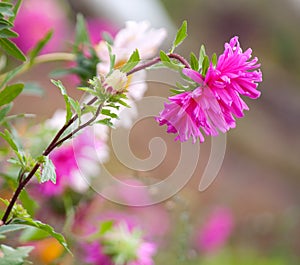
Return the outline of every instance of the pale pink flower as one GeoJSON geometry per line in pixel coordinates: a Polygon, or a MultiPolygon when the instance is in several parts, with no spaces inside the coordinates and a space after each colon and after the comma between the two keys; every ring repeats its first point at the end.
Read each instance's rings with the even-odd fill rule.
{"type": "Polygon", "coordinates": [[[232,232],[234,225],[234,221],[233,216],[230,210],[226,208],[216,208],[208,217],[204,224],[197,233],[195,243],[198,250],[202,252],[209,253],[216,251],[222,247],[227,241],[232,232]]]}
{"type": "Polygon", "coordinates": [[[20,35],[13,40],[24,53],[26,53],[33,48],[38,41],[44,37],[49,30],[54,30],[52,38],[42,51],[42,53],[45,53],[57,51],[61,51],[63,46],[69,35],[69,22],[61,4],[55,0],[27,0],[23,1],[15,21],[14,30],[20,35]]]}
{"type": "MultiPolygon", "coordinates": [[[[121,29],[116,35],[112,47],[112,53],[116,56],[115,67],[116,68],[120,67],[126,63],[133,52],[138,49],[140,57],[143,61],[152,57],[157,53],[159,47],[165,38],[166,36],[166,30],[162,28],[158,29],[151,28],[149,22],[145,21],[140,22],[128,21],[126,24],[125,28],[121,29]]],[[[146,77],[146,72],[143,70],[129,76],[127,86],[127,96],[129,100],[125,102],[133,108],[129,108],[121,107],[119,113],[122,113],[122,119],[116,121],[115,126],[121,126],[128,127],[132,124],[132,120],[137,117],[137,113],[134,100],[140,100],[147,89],[147,85],[145,81],[146,77]]],[[[110,62],[109,53],[107,45],[103,40],[96,47],[96,49],[98,56],[101,61],[97,66],[97,71],[99,75],[105,75],[109,72],[110,62]]]]}

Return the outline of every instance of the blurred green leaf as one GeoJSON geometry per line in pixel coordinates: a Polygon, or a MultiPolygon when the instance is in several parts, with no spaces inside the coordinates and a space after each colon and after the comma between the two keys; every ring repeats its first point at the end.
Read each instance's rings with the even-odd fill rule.
{"type": "Polygon", "coordinates": [[[55,184],[56,182],[56,176],[55,167],[53,163],[49,157],[48,156],[44,156],[45,161],[42,166],[42,170],[40,182],[42,183],[46,182],[50,180],[51,182],[55,184]]]}
{"type": "Polygon", "coordinates": [[[0,265],[22,265],[27,261],[24,259],[28,257],[30,252],[32,251],[34,247],[30,246],[27,246],[19,247],[15,249],[9,246],[5,245],[1,245],[0,248],[1,255],[2,257],[0,259],[0,265]]]}
{"type": "Polygon", "coordinates": [[[121,67],[120,70],[121,71],[125,73],[129,72],[132,69],[140,62],[140,58],[138,50],[136,49],[131,55],[129,59],[126,63],[126,64],[121,67]]]}
{"type": "Polygon", "coordinates": [[[101,112],[102,114],[108,116],[112,118],[118,118],[118,117],[114,112],[113,114],[110,110],[106,109],[102,109],[101,112]]]}
{"type": "Polygon", "coordinates": [[[0,126],[6,116],[8,114],[12,107],[12,103],[9,104],[0,109],[0,126]]]}
{"type": "Polygon", "coordinates": [[[177,47],[182,43],[187,36],[187,22],[186,20],[184,21],[183,22],[181,26],[177,32],[177,34],[173,43],[172,47],[170,51],[172,53],[175,49],[177,47]]]}
{"type": "Polygon", "coordinates": [[[7,142],[14,151],[18,152],[19,149],[17,144],[14,138],[10,132],[6,129],[5,129],[4,133],[2,132],[0,132],[0,136],[7,142]]]}
{"type": "Polygon", "coordinates": [[[77,16],[77,20],[75,32],[75,36],[74,51],[76,54],[79,50],[79,48],[81,44],[91,44],[90,38],[88,34],[88,31],[86,25],[85,20],[82,14],[78,14],[77,16]]]}
{"type": "Polygon", "coordinates": [[[39,221],[31,219],[32,218],[28,218],[24,219],[14,219],[12,222],[12,224],[19,224],[29,227],[34,227],[46,232],[53,237],[70,253],[72,253],[71,252],[68,247],[67,243],[64,237],[60,234],[54,231],[53,227],[50,226],[39,221]]]}
{"type": "Polygon", "coordinates": [[[13,78],[23,69],[23,65],[21,65],[17,67],[8,72],[5,76],[0,86],[0,90],[1,89],[13,78]]]}
{"type": "Polygon", "coordinates": [[[10,23],[11,22],[15,22],[14,21],[16,17],[22,2],[22,0],[17,0],[12,10],[13,10],[14,16],[9,18],[10,23]]]}
{"type": "Polygon", "coordinates": [[[14,16],[14,12],[12,10],[13,5],[9,3],[4,2],[0,2],[0,13],[5,16],[10,17],[14,16]]]}
{"type": "Polygon", "coordinates": [[[5,52],[10,55],[22,61],[26,61],[26,58],[22,51],[12,42],[10,40],[1,38],[0,41],[0,45],[5,52]]]}
{"type": "Polygon", "coordinates": [[[30,51],[29,56],[30,64],[32,65],[34,62],[34,60],[36,57],[41,51],[49,41],[51,38],[53,34],[53,32],[51,29],[45,36],[45,37],[38,41],[38,42],[32,50],[30,51]]]}
{"type": "Polygon", "coordinates": [[[40,229],[39,229],[35,227],[26,227],[23,232],[20,236],[19,241],[20,239],[20,242],[24,243],[32,241],[39,240],[49,237],[49,233],[40,229]]]}
{"type": "Polygon", "coordinates": [[[30,82],[26,82],[24,85],[24,88],[22,92],[22,96],[23,94],[28,95],[32,95],[41,97],[42,96],[45,94],[44,89],[37,83],[30,82]]]}
{"type": "Polygon", "coordinates": [[[15,38],[19,36],[18,33],[17,33],[14,31],[7,28],[3,28],[5,29],[0,30],[0,38],[15,38]]]}
{"type": "Polygon", "coordinates": [[[200,70],[199,69],[199,63],[198,59],[194,53],[192,51],[190,55],[190,60],[191,68],[196,71],[200,70]]]}
{"type": "Polygon", "coordinates": [[[14,100],[22,91],[24,87],[24,84],[14,84],[9,86],[8,86],[0,92],[0,106],[2,106],[6,104],[8,104],[14,100]]]}
{"type": "Polygon", "coordinates": [[[72,115],[70,99],[68,95],[67,94],[66,88],[63,86],[62,82],[58,80],[58,81],[52,79],[51,82],[60,89],[60,91],[63,96],[65,101],[66,111],[66,123],[71,119],[72,115]]]}

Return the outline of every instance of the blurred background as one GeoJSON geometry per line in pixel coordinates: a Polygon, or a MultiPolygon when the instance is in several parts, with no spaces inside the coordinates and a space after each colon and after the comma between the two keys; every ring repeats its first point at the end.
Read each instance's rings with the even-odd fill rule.
{"type": "MultiPolygon", "coordinates": [[[[237,34],[243,49],[252,48],[254,56],[258,57],[263,74],[263,81],[259,87],[263,95],[256,101],[246,100],[250,108],[244,119],[238,120],[237,127],[227,134],[227,146],[225,159],[218,176],[212,185],[203,192],[199,192],[197,187],[210,153],[210,143],[209,139],[202,145],[200,159],[192,179],[178,194],[161,204],[173,220],[169,233],[160,249],[156,258],[157,264],[240,264],[299,264],[300,258],[300,109],[300,53],[299,49],[300,37],[300,0],[213,0],[209,1],[199,0],[142,0],[89,0],[81,1],[57,1],[58,11],[47,12],[56,32],[48,51],[65,51],[69,49],[74,35],[75,14],[80,11],[87,19],[94,34],[96,44],[100,37],[97,32],[105,30],[115,34],[127,20],[149,20],[155,28],[165,27],[168,32],[168,37],[161,48],[168,49],[178,28],[183,20],[187,20],[189,38],[178,48],[178,52],[187,57],[190,51],[198,52],[201,45],[205,43],[207,54],[223,53],[223,44],[237,34]],[[228,235],[224,234],[224,240],[212,250],[207,251],[187,242],[186,238],[196,234],[210,217],[218,220],[213,234],[218,234],[220,230],[228,229],[228,235]],[[210,216],[222,209],[221,213],[210,216]]],[[[131,175],[137,178],[160,180],[167,176],[177,162],[180,144],[164,133],[166,128],[161,128],[152,120],[147,119],[132,128],[130,139],[131,150],[141,159],[149,155],[148,144],[151,138],[158,135],[164,138],[167,144],[168,151],[166,159],[158,168],[150,172],[137,172],[122,166],[112,154],[107,166],[117,175],[131,175]]],[[[34,122],[50,118],[57,108],[63,108],[64,103],[57,90],[50,85],[48,73],[55,68],[65,66],[60,63],[53,63],[34,68],[19,78],[26,81],[37,80],[45,90],[45,95],[23,95],[15,101],[14,112],[34,113],[38,115],[34,122]]],[[[34,19],[31,26],[20,23],[19,32],[21,36],[18,44],[26,53],[28,48],[25,44],[34,38],[34,19]],[[27,35],[28,41],[21,38],[27,35]]],[[[176,77],[168,73],[162,77],[159,72],[153,71],[148,74],[149,80],[161,80],[174,85],[176,77]]],[[[146,95],[168,96],[168,90],[150,82],[146,95]]],[[[74,81],[67,77],[64,81],[71,95],[80,98],[81,94],[74,89],[74,81]]],[[[30,12],[42,13],[41,5],[38,10],[30,6],[30,12]]],[[[107,208],[115,207],[114,203],[105,202],[107,208]]],[[[47,25],[43,25],[41,31],[44,35],[47,25]]],[[[32,18],[38,14],[31,14],[28,18],[32,18]]]]}

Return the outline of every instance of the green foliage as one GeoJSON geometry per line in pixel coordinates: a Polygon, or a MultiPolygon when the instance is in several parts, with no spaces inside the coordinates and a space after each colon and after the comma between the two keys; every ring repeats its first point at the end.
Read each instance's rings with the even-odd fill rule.
{"type": "Polygon", "coordinates": [[[175,39],[173,42],[172,47],[170,51],[171,53],[174,52],[175,48],[179,46],[184,40],[187,36],[187,21],[183,21],[183,22],[181,26],[177,32],[175,39]]]}
{"type": "Polygon", "coordinates": [[[121,71],[125,73],[126,73],[133,69],[140,61],[140,56],[138,50],[136,49],[131,55],[129,59],[126,63],[126,64],[121,67],[120,70],[121,71]]]}
{"type": "Polygon", "coordinates": [[[205,76],[209,67],[210,62],[208,56],[205,56],[202,63],[202,69],[201,73],[204,77],[205,76]]]}
{"type": "Polygon", "coordinates": [[[34,60],[36,57],[45,46],[50,40],[53,34],[53,31],[51,30],[47,33],[46,33],[45,37],[38,41],[38,42],[35,46],[30,52],[29,55],[30,65],[33,65],[34,61],[34,60]]]}
{"type": "Polygon", "coordinates": [[[184,66],[183,67],[180,63],[179,64],[177,60],[171,60],[167,54],[163,51],[161,49],[160,54],[160,59],[163,65],[169,68],[170,69],[181,72],[181,71],[184,66]]]}
{"type": "Polygon", "coordinates": [[[2,105],[8,104],[14,100],[22,91],[24,87],[24,84],[22,84],[18,83],[20,84],[15,84],[8,86],[0,92],[0,106],[4,106],[2,105]]]}
{"type": "Polygon", "coordinates": [[[198,59],[194,53],[192,52],[191,51],[190,58],[190,64],[192,69],[196,71],[200,70],[199,69],[199,63],[198,59]]]}
{"type": "Polygon", "coordinates": [[[4,139],[15,152],[18,152],[19,150],[18,144],[17,143],[11,133],[10,133],[6,128],[4,132],[0,132],[0,136],[4,139]]]}
{"type": "Polygon", "coordinates": [[[80,50],[80,46],[82,46],[84,44],[91,44],[90,38],[88,34],[87,26],[86,25],[85,20],[82,14],[78,14],[77,16],[77,20],[75,32],[75,42],[73,48],[74,53],[78,53],[80,50]]]}
{"type": "Polygon", "coordinates": [[[27,258],[34,247],[30,246],[27,246],[19,247],[15,249],[9,246],[5,245],[2,244],[0,247],[0,265],[22,265],[26,262],[25,258],[27,258]]]}
{"type": "Polygon", "coordinates": [[[55,167],[53,163],[49,157],[48,156],[44,156],[44,163],[42,165],[42,171],[40,181],[40,183],[42,183],[46,182],[50,180],[51,182],[55,184],[56,182],[56,176],[55,167]]]}
{"type": "Polygon", "coordinates": [[[64,237],[59,233],[55,232],[53,228],[49,225],[48,225],[36,220],[34,220],[31,218],[25,218],[23,219],[13,219],[13,221],[8,225],[14,224],[23,225],[24,228],[33,227],[41,230],[47,233],[54,238],[55,238],[70,254],[71,252],[68,247],[67,243],[64,237]]]}
{"type": "Polygon", "coordinates": [[[8,114],[12,107],[12,103],[10,104],[9,104],[1,108],[0,109],[0,126],[5,120],[5,118],[7,114],[8,114]]]}

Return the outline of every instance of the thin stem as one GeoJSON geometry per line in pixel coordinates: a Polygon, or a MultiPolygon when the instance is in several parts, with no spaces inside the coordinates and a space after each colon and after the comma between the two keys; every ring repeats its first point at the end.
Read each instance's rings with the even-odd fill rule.
{"type": "MultiPolygon", "coordinates": [[[[155,58],[134,68],[126,74],[129,75],[130,75],[134,73],[147,68],[151,66],[156,64],[161,61],[160,57],[155,57],[155,58]]],[[[167,56],[172,59],[175,59],[182,63],[185,67],[186,68],[191,68],[191,67],[187,61],[181,56],[178,54],[172,53],[167,54],[167,56]]]]}
{"type": "MultiPolygon", "coordinates": [[[[76,55],[69,53],[64,53],[60,52],[62,53],[52,53],[41,55],[36,57],[33,62],[31,61],[25,61],[27,62],[23,63],[22,68],[18,71],[18,75],[19,75],[29,70],[32,66],[44,63],[60,61],[72,61],[76,60],[76,55]]],[[[4,80],[6,76],[11,72],[9,71],[5,73],[4,72],[1,76],[0,74],[0,81],[4,80]]]]}

